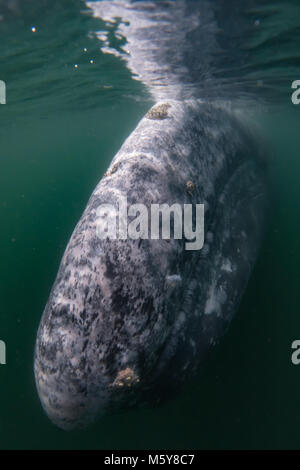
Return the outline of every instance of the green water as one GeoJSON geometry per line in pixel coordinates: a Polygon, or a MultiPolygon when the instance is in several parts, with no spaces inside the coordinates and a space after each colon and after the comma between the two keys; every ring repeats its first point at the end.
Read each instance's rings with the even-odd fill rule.
{"type": "Polygon", "coordinates": [[[0,137],[1,141],[0,206],[1,221],[0,242],[0,338],[6,342],[8,364],[0,366],[0,449],[179,449],[300,448],[300,368],[291,364],[291,342],[300,338],[300,268],[299,234],[300,218],[299,177],[300,171],[299,109],[290,102],[291,80],[300,79],[296,54],[298,41],[295,14],[297,4],[291,1],[276,7],[284,14],[286,31],[273,30],[281,23],[272,2],[267,2],[261,18],[267,18],[264,39],[252,35],[245,50],[257,52],[257,63],[252,62],[248,76],[259,80],[265,77],[273,91],[273,99],[253,114],[270,147],[269,172],[271,207],[267,234],[256,266],[238,312],[221,346],[209,363],[202,378],[188,386],[176,399],[156,408],[136,410],[104,418],[86,430],[67,433],[52,425],[42,410],[35,388],[33,373],[33,353],[36,331],[66,244],[90,194],[124,140],[151,105],[150,94],[141,83],[133,79],[124,62],[99,50],[98,40],[89,33],[105,26],[82,12],[82,2],[54,1],[51,6],[45,1],[36,9],[9,11],[0,25],[1,42],[0,47],[1,61],[0,78],[7,82],[7,104],[0,107],[0,137]],[[266,49],[261,45],[275,34],[278,39],[266,49]],[[275,45],[279,60],[273,57],[275,45]],[[37,33],[32,33],[31,26],[37,26],[37,33]],[[292,39],[287,44],[287,31],[292,39]]]}

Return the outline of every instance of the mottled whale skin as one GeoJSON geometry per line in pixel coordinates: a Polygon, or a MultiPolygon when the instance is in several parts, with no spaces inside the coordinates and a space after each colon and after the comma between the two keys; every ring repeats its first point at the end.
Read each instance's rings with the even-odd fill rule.
{"type": "Polygon", "coordinates": [[[192,377],[225,332],[235,312],[250,275],[262,237],[266,205],[265,184],[258,146],[246,126],[224,108],[195,100],[183,102],[169,100],[157,104],[148,112],[125,142],[91,196],[86,208],[73,233],[63,256],[57,277],[40,323],[36,343],[34,368],[37,388],[41,402],[49,418],[62,429],[69,429],[84,426],[102,414],[119,410],[165,396],[192,377]],[[151,203],[205,203],[205,245],[198,251],[185,251],[185,240],[102,240],[96,236],[97,208],[104,203],[117,204],[118,196],[127,196],[128,204],[142,203],[149,207],[151,203]],[[193,182],[193,190],[187,190],[187,181],[193,182]]]}

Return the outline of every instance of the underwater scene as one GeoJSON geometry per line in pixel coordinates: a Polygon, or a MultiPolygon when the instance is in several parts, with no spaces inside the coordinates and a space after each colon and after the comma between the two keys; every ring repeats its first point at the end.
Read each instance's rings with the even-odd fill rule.
{"type": "Polygon", "coordinates": [[[299,241],[300,215],[300,5],[299,1],[244,0],[0,0],[0,210],[1,214],[0,251],[0,449],[138,450],[300,449],[300,399],[300,258],[299,241]]]}

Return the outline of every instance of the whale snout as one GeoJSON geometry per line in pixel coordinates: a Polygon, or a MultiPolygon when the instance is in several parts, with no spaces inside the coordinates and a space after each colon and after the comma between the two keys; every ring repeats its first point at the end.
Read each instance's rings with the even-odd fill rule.
{"type": "Polygon", "coordinates": [[[43,407],[46,413],[52,422],[59,427],[65,430],[71,430],[75,428],[85,427],[91,420],[87,399],[83,394],[79,396],[75,386],[73,389],[62,384],[59,388],[57,385],[57,381],[50,376],[43,376],[38,368],[36,368],[36,383],[40,399],[43,407]]]}
{"type": "MultiPolygon", "coordinates": [[[[54,424],[65,430],[85,427],[97,417],[106,414],[108,410],[114,408],[114,403],[129,403],[140,384],[140,378],[133,360],[134,355],[125,350],[119,351],[114,341],[109,342],[107,348],[103,348],[104,343],[101,334],[95,334],[89,322],[90,315],[85,316],[78,312],[75,318],[69,305],[55,304],[51,297],[38,332],[35,352],[34,368],[36,384],[41,403],[47,415],[54,424]],[[74,327],[78,318],[84,317],[79,328],[74,327]],[[131,361],[123,360],[131,358],[131,361]]],[[[101,329],[104,336],[108,336],[108,331],[103,323],[101,329]]]]}
{"type": "Polygon", "coordinates": [[[76,320],[72,312],[71,304],[56,304],[51,297],[45,311],[45,321],[41,323],[36,344],[35,353],[34,370],[37,389],[43,408],[53,423],[66,430],[84,426],[90,421],[90,417],[95,411],[95,404],[91,390],[93,386],[87,366],[87,359],[86,355],[87,343],[83,335],[78,335],[72,326],[76,320]]]}

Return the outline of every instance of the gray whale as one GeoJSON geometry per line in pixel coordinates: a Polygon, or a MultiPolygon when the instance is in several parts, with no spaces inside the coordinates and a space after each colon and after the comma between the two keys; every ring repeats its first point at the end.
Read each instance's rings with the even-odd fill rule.
{"type": "Polygon", "coordinates": [[[266,194],[261,149],[247,126],[225,107],[195,99],[186,101],[170,100],[158,102],[141,121],[125,142],[91,196],[86,208],[72,235],[65,252],[38,330],[35,352],[34,367],[37,389],[43,406],[50,419],[64,430],[84,426],[99,416],[164,397],[193,377],[228,328],[246,286],[258,252],[263,233],[266,205],[266,194]],[[104,203],[116,204],[119,195],[126,195],[129,204],[142,203],[148,206],[152,203],[205,203],[205,244],[201,251],[184,250],[184,240],[101,240],[97,235],[97,208],[104,203]],[[186,191],[187,181],[193,182],[193,191],[186,191]]]}

